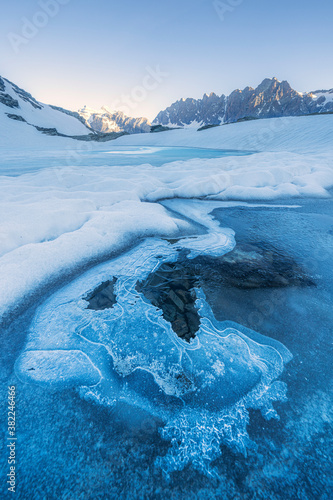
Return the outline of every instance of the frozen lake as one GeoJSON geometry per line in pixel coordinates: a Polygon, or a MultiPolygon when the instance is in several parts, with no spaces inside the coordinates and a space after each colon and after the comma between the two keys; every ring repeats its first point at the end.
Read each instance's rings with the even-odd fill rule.
{"type": "Polygon", "coordinates": [[[64,151],[43,151],[33,150],[23,153],[3,150],[0,160],[0,175],[6,175],[15,176],[30,172],[34,172],[43,168],[75,166],[79,167],[130,166],[142,164],[150,164],[157,167],[169,162],[178,161],[184,161],[195,158],[202,159],[221,158],[229,156],[243,156],[253,153],[249,151],[196,148],[171,147],[127,146],[116,146],[110,145],[102,147],[98,149],[89,142],[78,141],[74,148],[69,148],[64,151]]]}
{"type": "MultiPolygon", "coordinates": [[[[15,383],[19,397],[20,425],[18,431],[20,458],[18,473],[21,478],[20,498],[28,498],[37,482],[46,494],[82,498],[199,498],[318,499],[329,500],[332,486],[331,474],[332,426],[332,374],[333,228],[332,201],[309,199],[261,204],[215,203],[206,210],[207,202],[166,202],[166,207],[199,223],[201,214],[214,210],[208,233],[215,235],[212,241],[199,228],[196,238],[171,241],[151,238],[114,260],[99,264],[58,290],[53,290],[38,299],[39,309],[34,306],[1,334],[2,388],[15,383]],[[164,407],[171,405],[175,414],[180,411],[174,400],[161,398],[161,388],[168,381],[146,354],[165,346],[166,366],[175,354],[175,345],[164,339],[165,325],[146,299],[142,302],[142,315],[133,302],[137,280],[146,280],[159,263],[177,262],[177,249],[189,249],[193,254],[193,269],[205,298],[201,294],[202,318],[210,319],[199,339],[209,353],[209,341],[218,358],[213,360],[215,369],[232,362],[232,352],[236,357],[236,376],[231,383],[232,391],[222,385],[221,394],[227,398],[227,414],[223,408],[222,426],[234,426],[234,443],[225,434],[211,465],[216,472],[211,476],[188,462],[185,468],[177,465],[177,451],[186,455],[188,449],[194,463],[200,461],[196,455],[202,449],[193,445],[196,439],[206,439],[210,423],[221,426],[221,421],[208,419],[216,402],[214,385],[204,382],[209,397],[196,401],[187,398],[187,380],[177,377],[184,384],[182,397],[190,413],[181,413],[176,435],[166,428],[175,441],[170,456],[170,441],[163,439],[161,432],[170,417],[164,407]],[[45,360],[45,350],[84,349],[103,375],[103,383],[91,367],[84,373],[85,359],[65,358],[76,371],[76,383],[90,383],[92,387],[77,392],[75,384],[47,383],[49,365],[36,375],[32,349],[39,351],[45,360]],[[248,416],[239,406],[235,415],[235,401],[256,387],[263,373],[259,358],[267,364],[268,386],[276,376],[287,390],[287,402],[273,383],[270,395],[280,420],[265,420],[258,400],[250,403],[248,416]],[[84,301],[95,287],[112,275],[117,276],[119,309],[87,310],[84,301]],[[134,369],[137,353],[141,353],[139,363],[162,380],[159,390],[147,377],[135,378],[129,366],[118,365],[116,377],[110,366],[128,345],[133,347],[132,359],[134,369]],[[217,330],[229,322],[236,328],[219,352],[217,330]],[[138,326],[148,319],[153,322],[158,336],[147,339],[138,326]],[[235,247],[232,259],[221,260],[218,249],[232,250],[233,245],[230,230],[235,231],[235,247]],[[124,380],[126,384],[116,405],[112,401],[124,380]],[[16,369],[17,377],[13,371],[14,364],[21,352],[26,352],[16,369]],[[189,425],[189,442],[181,433],[189,425]],[[44,381],[44,385],[30,383],[34,377],[44,381]],[[116,329],[108,330],[114,313],[116,329]],[[251,353],[248,359],[242,347],[247,345],[251,353]],[[170,471],[174,463],[176,471],[167,476],[163,470],[170,471]],[[204,425],[197,418],[199,414],[206,419],[204,425]],[[209,404],[202,414],[202,401],[209,404]]],[[[65,381],[73,375],[56,356],[55,363],[65,381]]],[[[193,350],[188,356],[202,371],[206,361],[193,350]]],[[[179,268],[172,268],[167,283],[181,279],[182,263],[179,268]]],[[[166,286],[162,273],[158,286],[166,286]]]]}

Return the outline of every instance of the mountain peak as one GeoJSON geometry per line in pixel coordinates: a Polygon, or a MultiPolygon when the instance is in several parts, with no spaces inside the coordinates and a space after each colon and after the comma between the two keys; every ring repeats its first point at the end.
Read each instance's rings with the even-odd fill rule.
{"type": "MultiPolygon", "coordinates": [[[[257,90],[261,92],[269,89],[276,84],[281,84],[281,82],[275,77],[271,78],[267,78],[262,81],[261,84],[258,85],[257,90]]],[[[287,81],[286,83],[288,83],[287,81]]]]}
{"type": "Polygon", "coordinates": [[[110,109],[112,108],[107,107],[109,106],[104,105],[101,107],[101,111],[105,111],[106,113],[113,114],[117,112],[114,111],[110,109]]]}
{"type": "Polygon", "coordinates": [[[121,111],[113,111],[107,106],[102,106],[98,111],[85,107],[78,111],[78,112],[85,121],[87,125],[97,132],[107,133],[114,132],[139,133],[150,132],[151,125],[147,118],[142,117],[140,118],[132,118],[127,116],[121,111]]]}

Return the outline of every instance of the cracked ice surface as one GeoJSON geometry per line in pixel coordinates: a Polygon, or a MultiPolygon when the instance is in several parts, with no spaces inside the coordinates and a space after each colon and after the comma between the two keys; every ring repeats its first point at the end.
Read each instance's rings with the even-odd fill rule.
{"type": "Polygon", "coordinates": [[[182,468],[191,461],[198,470],[211,474],[210,463],[220,454],[220,444],[225,444],[244,452],[250,443],[246,428],[249,419],[248,408],[258,408],[267,419],[278,417],[272,405],[273,401],[285,399],[286,385],[277,379],[292,356],[283,345],[235,323],[216,320],[202,290],[196,287],[196,305],[201,323],[195,338],[189,343],[179,338],[172,329],[171,324],[163,318],[161,310],[153,306],[136,288],[137,282],[145,279],[163,263],[177,261],[180,252],[188,251],[188,258],[201,254],[222,255],[233,249],[235,244],[232,231],[220,228],[209,214],[210,205],[187,203],[187,213],[197,222],[204,223],[209,230],[208,234],[180,239],[174,244],[158,238],[150,238],[127,253],[113,260],[95,267],[53,295],[38,309],[30,329],[26,348],[16,363],[16,372],[19,378],[27,382],[78,387],[82,397],[111,407],[120,402],[142,409],[165,423],[160,435],[171,443],[167,456],[157,458],[157,463],[168,473],[182,468]],[[116,302],[113,307],[97,311],[88,308],[86,297],[102,283],[115,278],[116,302]]]}

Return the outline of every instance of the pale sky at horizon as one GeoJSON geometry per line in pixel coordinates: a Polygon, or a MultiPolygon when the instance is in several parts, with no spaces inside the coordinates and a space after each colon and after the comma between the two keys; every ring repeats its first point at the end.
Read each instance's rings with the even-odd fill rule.
{"type": "Polygon", "coordinates": [[[0,74],[27,90],[40,101],[75,110],[86,105],[96,109],[104,105],[113,108],[129,109],[130,116],[146,116],[152,120],[159,111],[182,97],[200,98],[205,93],[229,94],[232,90],[249,85],[255,87],[265,78],[274,76],[281,80],[287,80],[296,90],[307,91],[333,87],[333,32],[332,28],[333,4],[327,0],[315,4],[307,0],[269,2],[265,0],[220,0],[220,9],[225,9],[224,17],[218,14],[212,0],[168,0],[168,2],[123,0],[119,2],[103,0],[17,0],[2,4],[2,15],[0,21],[0,74]],[[158,66],[162,74],[155,83],[151,74],[158,66]],[[26,19],[31,23],[30,32],[24,31],[27,26],[26,19]],[[45,13],[47,3],[53,15],[45,13]]]}

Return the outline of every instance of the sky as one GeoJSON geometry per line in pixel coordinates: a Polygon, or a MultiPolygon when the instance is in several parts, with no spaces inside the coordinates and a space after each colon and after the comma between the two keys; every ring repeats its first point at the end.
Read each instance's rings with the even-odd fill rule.
{"type": "Polygon", "coordinates": [[[14,0],[1,3],[0,36],[0,75],[12,81],[29,92],[40,101],[76,110],[85,106],[99,108],[104,105],[112,109],[119,109],[131,116],[143,116],[153,119],[158,112],[182,97],[200,98],[205,93],[228,94],[236,88],[242,89],[248,85],[255,87],[266,77],[276,77],[280,80],[287,80],[298,92],[333,88],[333,32],[332,28],[333,2],[325,0],[316,3],[308,0],[166,0],[14,0]]]}

